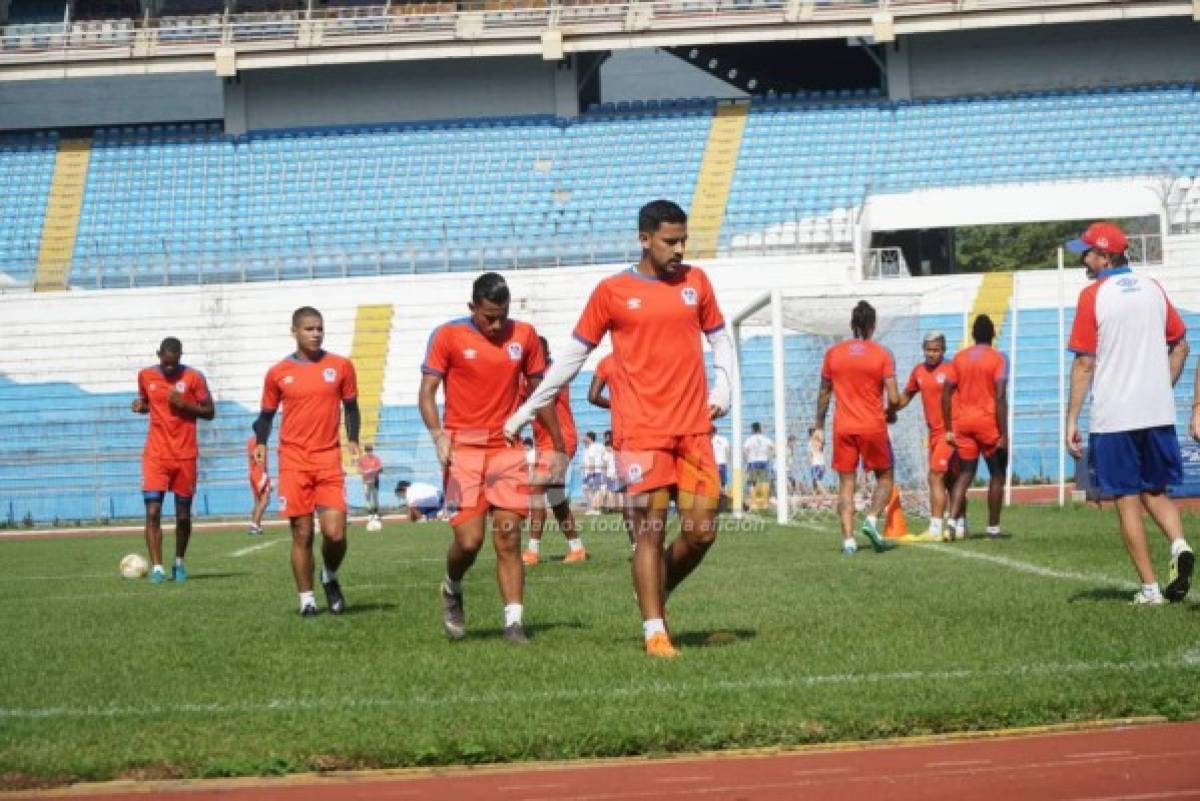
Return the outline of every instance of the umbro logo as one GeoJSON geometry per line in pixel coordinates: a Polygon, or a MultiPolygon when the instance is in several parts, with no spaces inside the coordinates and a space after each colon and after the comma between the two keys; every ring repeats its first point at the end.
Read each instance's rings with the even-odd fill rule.
{"type": "Polygon", "coordinates": [[[463,358],[468,360],[472,360],[476,359],[477,355],[477,351],[472,348],[468,348],[463,350],[463,358]]]}
{"type": "Polygon", "coordinates": [[[626,303],[627,307],[631,310],[636,310],[640,308],[642,304],[641,298],[629,298],[626,303]]]}
{"type": "Polygon", "coordinates": [[[286,385],[291,385],[294,381],[294,376],[288,375],[282,379],[282,383],[286,385]]]}

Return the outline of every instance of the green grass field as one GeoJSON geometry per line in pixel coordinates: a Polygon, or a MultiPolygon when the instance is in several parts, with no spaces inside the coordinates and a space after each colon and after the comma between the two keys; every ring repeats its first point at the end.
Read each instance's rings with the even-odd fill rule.
{"type": "MultiPolygon", "coordinates": [[[[441,633],[437,589],[448,531],[444,525],[390,525],[377,535],[355,529],[342,578],[351,612],[307,620],[297,617],[286,544],[278,530],[259,540],[234,532],[197,534],[189,556],[189,582],[158,586],[117,576],[119,557],[142,549],[139,536],[1,542],[0,547],[0,779],[7,788],[85,778],[215,776],[361,767],[424,765],[634,754],[814,742],[1151,714],[1190,719],[1200,713],[1200,591],[1184,604],[1154,609],[1130,608],[1134,579],[1110,512],[1026,508],[1007,513],[1010,540],[907,547],[885,555],[840,556],[831,520],[805,527],[724,533],[706,562],[671,600],[671,624],[684,656],[665,664],[643,657],[623,534],[584,533],[594,559],[582,565],[559,564],[565,545],[556,530],[546,534],[546,561],[528,572],[526,607],[532,647],[516,648],[500,640],[501,614],[488,550],[466,580],[469,638],[450,644],[441,633]]],[[[1156,534],[1154,557],[1165,573],[1166,547],[1156,534]]],[[[1200,519],[1186,519],[1194,541],[1200,541],[1200,519]]]]}

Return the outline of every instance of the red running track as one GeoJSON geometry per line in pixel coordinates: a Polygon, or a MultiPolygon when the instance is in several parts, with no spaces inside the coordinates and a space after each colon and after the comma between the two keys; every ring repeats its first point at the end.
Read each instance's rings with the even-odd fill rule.
{"type": "Polygon", "coordinates": [[[1121,727],[1088,731],[840,748],[754,755],[720,754],[655,761],[621,760],[525,768],[517,767],[361,774],[215,782],[182,782],[136,785],[122,783],[52,791],[19,797],[48,797],[114,801],[144,801],[149,798],[171,801],[359,801],[423,801],[600,801],[698,799],[708,801],[782,801],[883,799],[976,801],[983,799],[1012,799],[1016,801],[1158,801],[1200,798],[1200,726],[1199,722],[1121,727]]]}

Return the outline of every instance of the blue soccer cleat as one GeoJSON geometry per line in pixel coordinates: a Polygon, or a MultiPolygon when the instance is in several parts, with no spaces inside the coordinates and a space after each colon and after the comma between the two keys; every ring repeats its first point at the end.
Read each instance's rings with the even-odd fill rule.
{"type": "Polygon", "coordinates": [[[161,567],[155,567],[149,575],[150,582],[156,584],[160,584],[165,582],[165,574],[161,567]]]}
{"type": "Polygon", "coordinates": [[[184,583],[187,579],[187,573],[183,564],[173,565],[172,576],[173,580],[178,583],[184,583]]]}

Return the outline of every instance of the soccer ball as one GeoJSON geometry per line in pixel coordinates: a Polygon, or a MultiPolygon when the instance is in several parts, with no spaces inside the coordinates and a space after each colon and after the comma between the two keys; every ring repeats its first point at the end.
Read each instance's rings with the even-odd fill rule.
{"type": "Polygon", "coordinates": [[[371,518],[366,524],[366,530],[372,532],[377,532],[382,530],[383,526],[382,522],[377,518],[371,518]]]}
{"type": "Polygon", "coordinates": [[[141,554],[131,553],[122,558],[120,565],[120,572],[123,577],[133,579],[145,577],[149,571],[149,563],[141,554]]]}

